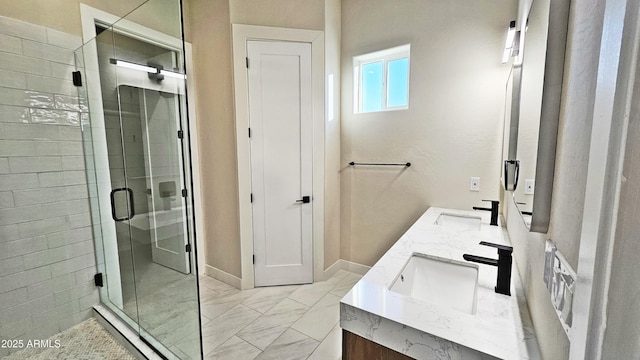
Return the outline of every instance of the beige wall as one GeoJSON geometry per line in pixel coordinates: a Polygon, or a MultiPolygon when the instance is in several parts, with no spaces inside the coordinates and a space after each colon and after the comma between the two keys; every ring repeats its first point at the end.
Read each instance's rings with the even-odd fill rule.
{"type": "MultiPolygon", "coordinates": [[[[27,0],[13,1],[0,1],[0,14],[5,16],[77,35],[82,35],[82,31],[80,11],[80,3],[102,10],[117,16],[122,17],[128,14],[145,2],[144,0],[114,0],[110,1],[98,0],[27,0]]],[[[150,0],[146,4],[129,15],[127,19],[159,31],[180,37],[180,20],[176,15],[179,3],[177,0],[150,0]]]]}
{"type": "MultiPolygon", "coordinates": [[[[341,0],[325,0],[325,57],[326,79],[332,73],[334,80],[334,107],[333,120],[330,120],[329,110],[327,107],[325,141],[325,228],[324,265],[325,269],[340,259],[340,202],[341,198],[340,185],[341,156],[340,151],[340,127],[341,123],[340,110],[340,83],[341,71],[340,67],[341,21],[341,0]]],[[[330,92],[327,88],[327,97],[330,92]]]]}
{"type": "Polygon", "coordinates": [[[298,0],[294,1],[288,0],[229,0],[229,4],[232,23],[240,24],[269,26],[318,30],[323,30],[325,25],[324,20],[324,0],[298,0]]]}
{"type": "Polygon", "coordinates": [[[203,204],[204,234],[200,234],[204,239],[206,264],[241,278],[238,205],[237,175],[233,94],[229,2],[225,0],[190,0],[190,17],[195,71],[197,79],[196,92],[198,106],[197,113],[197,123],[199,135],[202,203],[203,204]]]}
{"type": "Polygon", "coordinates": [[[412,162],[411,168],[344,168],[342,174],[342,259],[371,266],[429,206],[468,209],[482,204],[481,199],[498,199],[502,141],[502,125],[505,88],[509,67],[501,64],[501,55],[504,48],[504,38],[509,21],[516,16],[516,4],[510,1],[425,1],[343,0],[342,5],[342,165],[351,161],[376,162],[412,162]],[[411,42],[411,77],[409,110],[354,115],[352,101],[352,57],[358,55],[411,42]],[[469,192],[469,180],[473,176],[481,177],[481,192],[469,192]]]}
{"type": "MultiPolygon", "coordinates": [[[[78,35],[82,34],[79,5],[81,1],[77,0],[49,1],[51,0],[22,0],[20,1],[0,1],[0,14],[16,19],[78,35]]],[[[93,7],[98,8],[118,16],[123,16],[144,2],[144,0],[122,1],[114,1],[86,0],[82,2],[93,7]]]]}

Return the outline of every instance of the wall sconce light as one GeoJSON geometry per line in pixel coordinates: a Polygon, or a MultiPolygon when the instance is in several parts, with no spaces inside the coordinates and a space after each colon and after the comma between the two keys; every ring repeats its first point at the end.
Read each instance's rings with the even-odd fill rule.
{"type": "Polygon", "coordinates": [[[111,58],[110,63],[118,66],[130,69],[147,72],[150,78],[155,80],[159,82],[159,81],[163,80],[165,76],[180,79],[186,79],[186,75],[178,72],[169,71],[163,69],[161,65],[154,65],[156,66],[138,64],[131,62],[111,58]]]}
{"type": "Polygon", "coordinates": [[[517,50],[518,46],[515,45],[515,42],[520,42],[516,38],[516,21],[510,21],[505,44],[502,61],[503,64],[506,64],[511,56],[517,55],[517,50]],[[515,49],[516,53],[514,54],[515,49]]]}
{"type": "Polygon", "coordinates": [[[170,77],[181,79],[186,79],[186,75],[176,72],[169,71],[165,70],[160,70],[160,74],[165,76],[170,77]]]}

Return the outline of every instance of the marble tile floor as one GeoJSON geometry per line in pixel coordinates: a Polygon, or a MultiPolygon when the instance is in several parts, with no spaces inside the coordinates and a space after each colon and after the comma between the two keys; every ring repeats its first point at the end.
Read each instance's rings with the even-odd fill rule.
{"type": "MultiPolygon", "coordinates": [[[[327,281],[304,285],[270,287],[240,290],[207,276],[200,277],[200,291],[203,334],[203,351],[206,359],[262,360],[271,359],[285,360],[290,359],[334,360],[341,359],[341,330],[339,326],[339,301],[362,276],[341,270],[327,281]]],[[[189,350],[197,346],[189,341],[181,341],[172,349],[178,356],[189,355],[189,350]]]]}

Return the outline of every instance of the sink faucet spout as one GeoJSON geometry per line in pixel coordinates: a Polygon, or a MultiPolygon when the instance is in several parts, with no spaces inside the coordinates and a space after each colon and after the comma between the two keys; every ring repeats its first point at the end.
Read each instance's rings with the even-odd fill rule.
{"type": "Polygon", "coordinates": [[[490,225],[497,226],[498,226],[499,206],[499,201],[495,200],[483,200],[481,201],[491,202],[491,208],[477,207],[473,207],[473,210],[491,211],[491,218],[490,225]]]}
{"type": "Polygon", "coordinates": [[[479,256],[467,254],[463,255],[464,260],[477,263],[494,266],[498,266],[498,260],[479,256]]]}
{"type": "Polygon", "coordinates": [[[495,292],[506,295],[510,295],[510,285],[512,261],[512,254],[513,248],[510,246],[491,243],[482,241],[480,245],[488,246],[497,248],[498,252],[498,259],[493,259],[475,255],[465,254],[463,256],[464,260],[492,266],[498,267],[497,279],[496,283],[495,292]]]}

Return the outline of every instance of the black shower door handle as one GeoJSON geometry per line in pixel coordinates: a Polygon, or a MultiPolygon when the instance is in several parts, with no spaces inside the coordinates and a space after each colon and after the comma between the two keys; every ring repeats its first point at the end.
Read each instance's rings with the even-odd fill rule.
{"type": "Polygon", "coordinates": [[[129,220],[135,216],[134,202],[133,191],[127,187],[122,188],[117,188],[112,190],[110,194],[111,208],[112,217],[114,221],[119,222],[129,220]],[[121,191],[127,191],[128,195],[129,203],[129,215],[121,218],[117,217],[115,205],[115,193],[121,191]]]}

